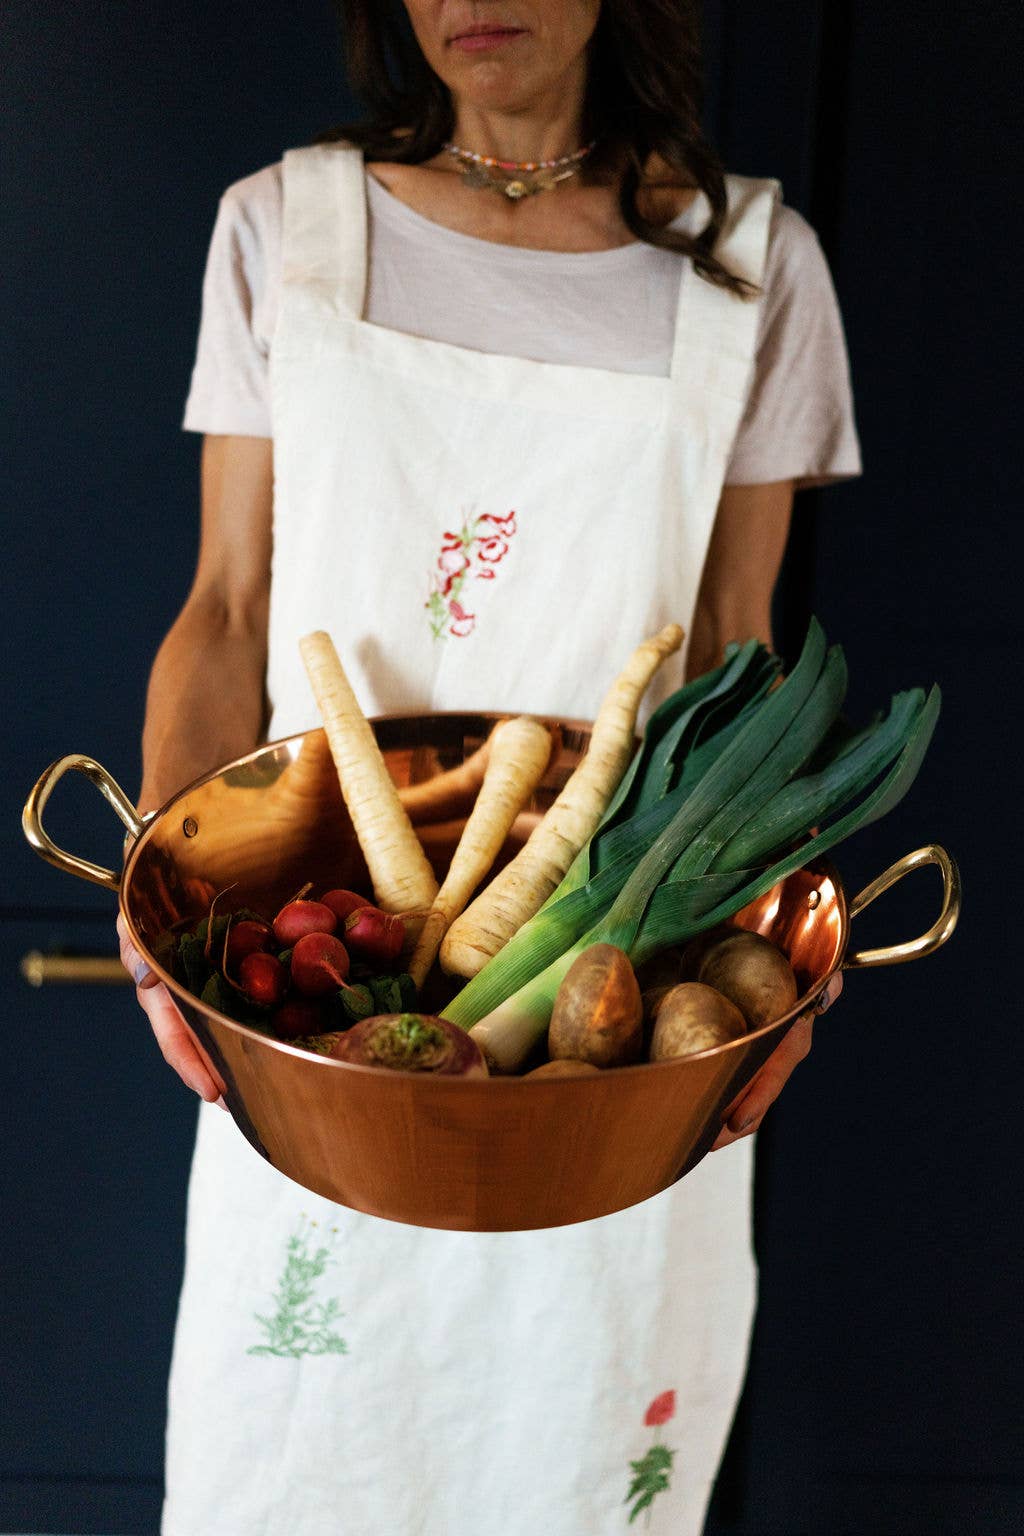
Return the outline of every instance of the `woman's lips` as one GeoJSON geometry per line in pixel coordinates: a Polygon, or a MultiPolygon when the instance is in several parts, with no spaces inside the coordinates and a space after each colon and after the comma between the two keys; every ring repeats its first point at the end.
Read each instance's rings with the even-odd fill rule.
{"type": "Polygon", "coordinates": [[[500,47],[524,34],[525,29],[495,27],[485,31],[471,31],[458,35],[451,39],[451,46],[467,52],[486,51],[500,47]]]}

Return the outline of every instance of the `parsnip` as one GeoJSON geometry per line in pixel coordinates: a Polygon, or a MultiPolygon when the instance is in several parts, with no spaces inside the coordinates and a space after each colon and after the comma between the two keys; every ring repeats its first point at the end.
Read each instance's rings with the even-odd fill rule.
{"type": "Polygon", "coordinates": [[[446,972],[473,977],[539,908],[563,878],[578,851],[595,830],[632,755],[637,715],[642,698],[659,665],[680,647],[685,634],[680,626],[671,624],[637,648],[607,694],[595,720],[587,753],[519,854],[487,887],[451,926],[441,946],[441,963],[446,972]]]}
{"type": "Polygon", "coordinates": [[[483,781],[494,733],[493,730],[486,740],[460,764],[421,782],[403,787],[398,791],[400,801],[414,826],[450,819],[469,813],[483,781]]]}
{"type": "Polygon", "coordinates": [[[491,734],[486,769],[478,795],[451,860],[449,870],[425,920],[408,969],[417,986],[421,985],[433,962],[442,939],[492,865],[515,820],[531,798],[548,765],[552,744],[551,733],[540,722],[524,716],[500,723],[491,734]]]}
{"type": "Polygon", "coordinates": [[[437,882],[400,800],[370,726],[358,704],[328,633],[317,631],[300,640],[300,650],[322,718],[346,806],[369,871],[377,904],[385,911],[402,913],[429,908],[437,892],[437,882]]]}

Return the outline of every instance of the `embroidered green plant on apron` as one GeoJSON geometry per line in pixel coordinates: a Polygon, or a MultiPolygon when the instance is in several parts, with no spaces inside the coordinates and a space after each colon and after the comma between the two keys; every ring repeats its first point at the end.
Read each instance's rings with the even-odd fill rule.
{"type": "MultiPolygon", "coordinates": [[[[648,1521],[650,1517],[650,1507],[657,1494],[668,1490],[675,1451],[656,1441],[642,1458],[630,1462],[632,1480],[624,1502],[633,1504],[629,1516],[629,1524],[633,1523],[641,1512],[646,1510],[648,1521]]],[[[675,1410],[675,1391],[670,1389],[658,1395],[648,1406],[644,1420],[646,1426],[660,1426],[673,1417],[675,1410]]]]}
{"type": "Polygon", "coordinates": [[[347,1354],[347,1343],[331,1326],[342,1316],[337,1299],[314,1300],[314,1287],[332,1261],[329,1246],[313,1247],[312,1229],[319,1225],[311,1221],[289,1237],[286,1248],[285,1262],[273,1299],[277,1309],[273,1316],[254,1315],[266,1337],[266,1343],[251,1346],[246,1353],[253,1355],[272,1355],[295,1358],[305,1355],[347,1354]]]}

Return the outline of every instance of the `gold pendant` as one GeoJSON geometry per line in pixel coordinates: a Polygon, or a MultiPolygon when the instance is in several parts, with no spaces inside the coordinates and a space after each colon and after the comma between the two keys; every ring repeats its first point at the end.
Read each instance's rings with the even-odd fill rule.
{"type": "Polygon", "coordinates": [[[459,167],[467,187],[488,189],[501,193],[511,202],[516,203],[532,195],[551,190],[577,173],[578,167],[570,167],[557,174],[549,169],[535,172],[506,181],[485,166],[467,162],[459,167]]]}

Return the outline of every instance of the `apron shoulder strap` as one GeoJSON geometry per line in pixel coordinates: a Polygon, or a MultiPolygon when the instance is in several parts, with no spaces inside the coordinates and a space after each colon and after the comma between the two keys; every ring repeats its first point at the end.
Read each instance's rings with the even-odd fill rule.
{"type": "MultiPolygon", "coordinates": [[[[671,371],[671,376],[689,403],[711,393],[741,405],[747,396],[755,355],[762,298],[746,300],[698,276],[687,259],[682,275],[671,371]]],[[[760,287],[764,276],[772,212],[782,192],[778,181],[726,175],[728,211],[715,253],[729,270],[760,287]]]]}
{"type": "Polygon", "coordinates": [[[367,216],[364,162],[359,148],[343,143],[311,146],[287,152],[283,158],[283,221],[282,256],[284,291],[290,284],[315,285],[338,312],[359,319],[364,309],[367,275],[367,216]]]}

